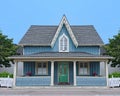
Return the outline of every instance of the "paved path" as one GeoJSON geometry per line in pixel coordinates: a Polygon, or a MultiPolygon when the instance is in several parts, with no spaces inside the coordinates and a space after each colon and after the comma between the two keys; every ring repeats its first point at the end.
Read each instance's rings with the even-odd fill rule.
{"type": "Polygon", "coordinates": [[[0,88],[0,96],[120,96],[120,88],[78,88],[74,87],[76,88],[25,88],[23,89],[19,88],[15,89],[9,88],[0,88]]]}

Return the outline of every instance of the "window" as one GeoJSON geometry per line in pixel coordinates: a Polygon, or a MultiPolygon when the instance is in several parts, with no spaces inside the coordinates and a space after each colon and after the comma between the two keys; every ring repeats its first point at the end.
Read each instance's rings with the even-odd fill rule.
{"type": "Polygon", "coordinates": [[[89,75],[89,63],[85,62],[79,62],[78,65],[79,63],[79,68],[78,70],[79,72],[78,71],[79,75],[89,75]]]}
{"type": "Polygon", "coordinates": [[[39,75],[48,75],[48,66],[47,62],[41,62],[37,63],[37,69],[36,74],[39,75]]]}
{"type": "Polygon", "coordinates": [[[68,37],[64,34],[60,37],[59,42],[59,52],[68,52],[69,50],[69,41],[68,37]]]}

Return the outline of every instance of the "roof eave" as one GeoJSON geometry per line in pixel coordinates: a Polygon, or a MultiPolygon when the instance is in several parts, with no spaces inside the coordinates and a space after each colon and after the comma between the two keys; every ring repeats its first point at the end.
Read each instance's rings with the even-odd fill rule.
{"type": "Polygon", "coordinates": [[[52,46],[49,44],[17,44],[20,46],[52,46]]]}
{"type": "Polygon", "coordinates": [[[45,59],[49,60],[53,59],[51,60],[58,60],[56,59],[60,60],[64,60],[62,59],[67,60],[72,60],[70,61],[75,60],[81,60],[86,61],[84,60],[93,61],[106,61],[110,59],[113,59],[113,57],[106,56],[100,57],[85,57],[87,56],[83,57],[41,57],[37,56],[39,57],[9,57],[9,59],[12,59],[18,61],[24,61],[29,60],[27,61],[41,60],[45,60],[43,59],[47,60],[45,59]]]}
{"type": "Polygon", "coordinates": [[[104,46],[104,44],[80,44],[77,46],[104,46]]]}

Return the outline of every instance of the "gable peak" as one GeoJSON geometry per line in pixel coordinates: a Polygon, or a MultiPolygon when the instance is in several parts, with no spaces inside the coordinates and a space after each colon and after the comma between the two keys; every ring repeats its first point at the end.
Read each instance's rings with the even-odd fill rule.
{"type": "Polygon", "coordinates": [[[69,23],[65,15],[63,15],[62,19],[59,25],[54,37],[53,38],[52,42],[51,43],[51,47],[53,47],[55,43],[60,32],[64,24],[73,42],[76,47],[78,46],[78,43],[73,33],[69,23]]]}

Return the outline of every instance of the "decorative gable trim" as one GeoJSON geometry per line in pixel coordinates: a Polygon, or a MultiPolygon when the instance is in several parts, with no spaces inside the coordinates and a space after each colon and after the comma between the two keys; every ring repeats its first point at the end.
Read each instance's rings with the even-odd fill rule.
{"type": "Polygon", "coordinates": [[[52,42],[51,43],[51,47],[53,47],[57,39],[61,29],[62,29],[64,23],[66,27],[71,38],[73,42],[76,47],[78,46],[78,43],[73,33],[68,21],[67,20],[66,16],[64,15],[62,18],[62,19],[59,25],[55,35],[53,38],[52,42]]]}

